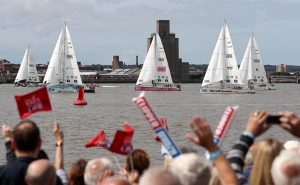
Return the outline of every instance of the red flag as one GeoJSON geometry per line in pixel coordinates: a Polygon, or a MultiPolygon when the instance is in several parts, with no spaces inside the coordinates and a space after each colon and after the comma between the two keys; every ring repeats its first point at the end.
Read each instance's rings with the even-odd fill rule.
{"type": "Polygon", "coordinates": [[[34,113],[41,111],[52,111],[52,107],[51,104],[47,87],[44,87],[27,94],[26,94],[22,96],[15,96],[15,98],[19,112],[21,119],[23,119],[29,116],[34,113]]]}
{"type": "Polygon", "coordinates": [[[104,131],[105,130],[102,130],[98,133],[100,134],[98,134],[89,141],[88,142],[85,146],[85,147],[89,147],[98,146],[103,147],[109,149],[110,147],[110,143],[104,131]]]}
{"type": "Polygon", "coordinates": [[[134,129],[133,127],[126,123],[124,125],[124,130],[126,131],[122,131],[118,130],[115,135],[112,144],[109,141],[105,134],[104,130],[101,130],[99,134],[92,138],[85,146],[86,147],[90,147],[99,146],[109,150],[112,152],[124,155],[126,155],[133,149],[132,142],[133,137],[134,129]]]}
{"type": "Polygon", "coordinates": [[[132,143],[133,136],[134,132],[134,128],[129,125],[130,124],[125,123],[124,126],[125,131],[122,131],[118,130],[115,135],[114,140],[112,143],[110,150],[112,152],[124,155],[126,155],[131,152],[133,148],[132,143]]]}

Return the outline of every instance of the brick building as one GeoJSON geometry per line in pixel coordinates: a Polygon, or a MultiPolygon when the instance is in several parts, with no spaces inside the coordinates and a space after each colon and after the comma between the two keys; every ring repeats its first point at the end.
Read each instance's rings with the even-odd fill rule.
{"type": "Polygon", "coordinates": [[[123,67],[123,61],[119,61],[119,56],[113,56],[112,67],[113,71],[115,69],[122,69],[123,67]]]}

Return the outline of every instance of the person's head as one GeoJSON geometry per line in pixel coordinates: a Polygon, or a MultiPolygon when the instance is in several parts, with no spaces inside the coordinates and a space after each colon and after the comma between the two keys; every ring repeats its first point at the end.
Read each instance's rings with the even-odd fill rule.
{"type": "Polygon", "coordinates": [[[72,164],[71,168],[70,169],[68,177],[69,179],[69,185],[80,185],[84,184],[84,175],[85,169],[87,162],[85,159],[79,159],[79,160],[72,164]]]}
{"type": "Polygon", "coordinates": [[[283,148],[282,144],[277,141],[277,140],[270,138],[258,142],[255,146],[253,150],[253,166],[250,177],[250,181],[252,185],[256,185],[267,184],[271,185],[274,184],[271,175],[271,169],[272,163],[275,158],[280,152],[283,148]]]}
{"type": "Polygon", "coordinates": [[[96,185],[106,178],[113,175],[112,165],[109,159],[105,158],[99,158],[88,161],[88,162],[85,169],[84,176],[84,180],[86,185],[96,185]]]}
{"type": "Polygon", "coordinates": [[[211,177],[211,169],[209,165],[206,160],[199,155],[195,153],[187,153],[181,155],[177,157],[170,163],[169,167],[172,172],[177,176],[178,176],[182,184],[187,185],[195,185],[199,184],[208,185],[211,177]]]}
{"type": "Polygon", "coordinates": [[[274,160],[272,165],[271,172],[274,182],[275,185],[299,185],[300,183],[300,154],[297,152],[290,150],[282,150],[279,156],[277,156],[274,160]]]}
{"type": "Polygon", "coordinates": [[[29,120],[22,120],[22,121],[18,123],[15,127],[13,131],[13,147],[16,151],[25,152],[37,152],[40,148],[41,144],[40,131],[36,124],[33,121],[29,120]]]}
{"type": "Polygon", "coordinates": [[[172,172],[165,168],[153,168],[146,170],[140,179],[139,184],[140,185],[181,185],[179,178],[172,173],[172,172]]]}
{"type": "Polygon", "coordinates": [[[132,172],[130,171],[135,170],[137,171],[139,175],[142,175],[145,170],[149,168],[150,164],[150,160],[148,155],[144,150],[140,149],[136,149],[127,155],[126,161],[125,168],[128,172],[132,172]]]}
{"type": "Polygon", "coordinates": [[[27,184],[32,185],[52,185],[56,184],[56,172],[55,167],[49,162],[50,161],[45,159],[41,159],[39,160],[33,161],[28,167],[25,179],[26,179],[27,184]]]}
{"type": "Polygon", "coordinates": [[[100,184],[101,185],[130,185],[129,181],[123,178],[117,177],[107,177],[109,178],[105,178],[100,184]]]}

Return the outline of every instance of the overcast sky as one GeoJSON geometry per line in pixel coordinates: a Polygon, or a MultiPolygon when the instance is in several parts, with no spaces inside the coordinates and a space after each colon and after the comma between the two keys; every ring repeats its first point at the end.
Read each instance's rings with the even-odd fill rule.
{"type": "Polygon", "coordinates": [[[262,59],[264,64],[278,64],[283,63],[291,65],[299,65],[300,51],[299,43],[300,23],[300,0],[294,0],[172,0],[0,0],[0,58],[4,58],[14,63],[20,63],[28,43],[30,46],[36,63],[46,63],[50,58],[59,35],[65,21],[67,20],[77,57],[84,64],[111,64],[113,55],[119,55],[121,60],[128,64],[135,64],[135,55],[139,55],[139,62],[143,63],[146,53],[147,38],[155,31],[156,20],[171,20],[171,31],[179,38],[180,56],[183,60],[192,64],[208,64],[224,20],[226,19],[232,38],[237,60],[240,65],[251,33],[254,33],[261,51],[262,59]]]}

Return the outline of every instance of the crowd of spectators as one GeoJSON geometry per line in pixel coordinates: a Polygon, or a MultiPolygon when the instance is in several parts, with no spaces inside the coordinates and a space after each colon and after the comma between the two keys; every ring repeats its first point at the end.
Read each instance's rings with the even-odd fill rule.
{"type": "MultiPolygon", "coordinates": [[[[79,159],[73,163],[68,171],[64,167],[64,155],[63,151],[64,141],[63,133],[58,124],[54,123],[53,133],[55,138],[56,144],[55,162],[51,163],[46,152],[42,149],[42,143],[39,128],[32,120],[23,120],[12,129],[7,125],[2,125],[2,132],[6,148],[6,154],[7,164],[0,166],[0,185],[7,185],[85,185],[202,185],[244,185],[248,184],[253,185],[300,185],[300,142],[296,140],[283,141],[273,138],[268,138],[256,141],[257,138],[273,126],[267,122],[270,113],[263,111],[256,111],[249,114],[247,125],[245,129],[229,151],[226,156],[214,141],[213,134],[208,122],[204,117],[198,116],[193,118],[190,123],[191,132],[186,137],[197,146],[202,147],[207,150],[210,155],[209,159],[196,152],[187,150],[177,157],[173,159],[170,155],[166,157],[166,162],[160,166],[151,166],[149,157],[145,150],[141,149],[134,149],[127,155],[125,165],[117,170],[113,168],[112,162],[107,158],[102,157],[94,159],[79,159]]],[[[280,112],[279,125],[288,132],[298,138],[300,137],[300,119],[292,112],[280,112]]]]}

